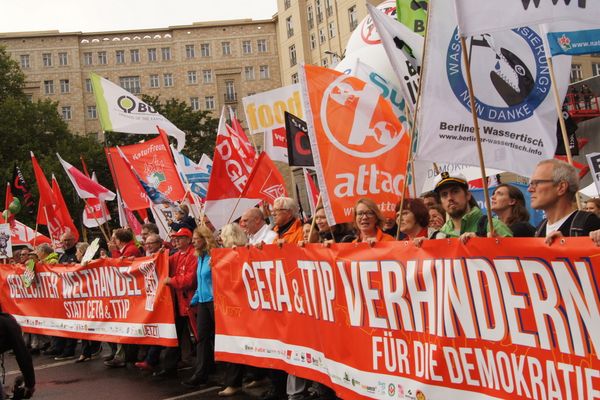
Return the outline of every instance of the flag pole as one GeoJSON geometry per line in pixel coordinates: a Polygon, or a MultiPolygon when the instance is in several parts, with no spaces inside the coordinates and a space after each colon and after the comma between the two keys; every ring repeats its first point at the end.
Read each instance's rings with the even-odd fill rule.
{"type": "MultiPolygon", "coordinates": [[[[107,241],[107,242],[110,241],[102,226],[97,218],[95,214],[92,214],[94,219],[98,225],[98,227],[100,230],[102,234],[107,241]]],[[[85,207],[88,208],[93,211],[92,207],[90,206],[87,200],[87,199],[83,199],[85,204],[85,207]]],[[[100,200],[99,199],[100,203],[101,209],[103,208],[102,205],[102,201],[100,200]]],[[[85,213],[85,208],[84,211],[85,213]]]]}
{"type": "Polygon", "coordinates": [[[469,56],[467,53],[467,47],[465,38],[461,34],[460,38],[462,50],[463,62],[465,66],[466,80],[469,96],[469,103],[474,125],[474,130],[476,141],[476,145],[479,159],[481,176],[482,178],[487,217],[488,217],[488,232],[493,235],[494,231],[491,208],[491,204],[486,177],[485,166],[481,141],[479,123],[475,105],[475,99],[472,81],[469,56]]]}
{"type": "MultiPolygon", "coordinates": [[[[316,209],[318,208],[322,201],[321,197],[321,193],[319,193],[317,201],[315,208],[315,214],[312,219],[311,226],[309,233],[309,240],[312,236],[312,234],[314,230],[314,228],[316,224],[316,219],[315,217],[316,213],[316,209]]],[[[332,235],[334,243],[335,243],[335,238],[332,230],[332,235]]],[[[330,227],[330,229],[333,229],[333,227],[330,227]]]]}
{"type": "Polygon", "coordinates": [[[50,221],[48,217],[46,206],[43,206],[43,209],[46,219],[48,230],[49,235],[54,248],[55,239],[54,238],[52,234],[52,230],[50,228],[50,221]]]}
{"type": "MultiPolygon", "coordinates": [[[[105,209],[105,202],[99,200],[101,207],[102,216],[105,220],[105,222],[107,226],[107,230],[110,234],[110,229],[108,226],[108,218],[106,218],[105,209]]],[[[91,177],[87,168],[87,166],[82,155],[80,155],[80,162],[81,162],[84,174],[89,178],[91,178],[91,177]]],[[[102,227],[104,224],[100,224],[96,217],[94,217],[98,226],[101,231],[103,235],[107,240],[108,242],[108,238],[104,231],[102,227]]],[[[88,206],[87,201],[88,200],[84,199],[86,206],[88,206]]]]}
{"type": "MultiPolygon", "coordinates": [[[[572,166],[574,165],[573,160],[572,154],[569,141],[565,122],[562,110],[562,104],[559,97],[554,70],[553,61],[551,55],[546,57],[548,64],[553,95],[555,102],[556,111],[558,116],[560,126],[562,135],[562,139],[564,143],[565,152],[567,157],[568,163],[572,166]]],[[[577,208],[582,209],[581,201],[578,193],[576,196],[577,208]]]]}

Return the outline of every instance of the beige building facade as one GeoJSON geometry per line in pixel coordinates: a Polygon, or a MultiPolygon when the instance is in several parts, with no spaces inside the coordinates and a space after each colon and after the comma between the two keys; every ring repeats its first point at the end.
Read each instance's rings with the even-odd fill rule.
{"type": "Polygon", "coordinates": [[[101,130],[89,76],[90,72],[97,73],[137,95],[159,96],[163,100],[174,98],[184,101],[195,109],[212,111],[217,118],[223,104],[241,110],[242,97],[281,86],[276,26],[277,18],[267,20],[246,20],[220,21],[157,29],[91,33],[29,32],[0,34],[0,45],[5,46],[13,59],[17,61],[26,75],[26,93],[33,99],[48,98],[59,103],[58,109],[75,134],[98,134],[101,130]]]}

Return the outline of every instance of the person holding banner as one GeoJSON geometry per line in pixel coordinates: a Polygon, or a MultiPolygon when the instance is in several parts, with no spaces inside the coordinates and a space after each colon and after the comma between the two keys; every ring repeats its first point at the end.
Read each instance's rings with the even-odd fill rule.
{"type": "Polygon", "coordinates": [[[298,205],[294,199],[287,197],[280,197],[276,199],[275,198],[272,212],[274,217],[274,221],[275,225],[273,230],[278,234],[278,238],[277,242],[280,244],[287,243],[293,243],[295,244],[303,240],[302,223],[298,217],[298,205]]]}
{"type": "Polygon", "coordinates": [[[446,221],[446,213],[443,208],[439,205],[435,204],[430,207],[428,207],[429,211],[429,228],[434,230],[439,231],[446,221]]]}
{"type": "MultiPolygon", "coordinates": [[[[87,340],[82,340],[82,351],[80,357],[74,363],[80,363],[90,361],[94,357],[101,353],[102,347],[101,342],[97,341],[87,340]]],[[[89,246],[88,242],[80,242],[76,244],[76,256],[78,263],[81,263],[84,256],[89,246]]]]}
{"type": "Polygon", "coordinates": [[[491,210],[497,215],[499,219],[507,225],[513,233],[513,237],[533,237],[535,234],[535,228],[529,222],[530,215],[526,207],[524,195],[517,187],[507,184],[501,184],[496,187],[491,198],[491,210]]]}
{"type": "Polygon", "coordinates": [[[324,207],[319,205],[315,212],[315,223],[318,229],[320,242],[323,243],[333,243],[350,242],[355,239],[355,236],[352,229],[346,224],[337,224],[332,227],[331,228],[327,222],[324,207]]]}
{"type": "MultiPolygon", "coordinates": [[[[434,190],[440,195],[442,206],[450,218],[446,222],[440,231],[450,238],[460,238],[465,244],[471,237],[484,237],[488,236],[489,224],[487,218],[478,206],[477,203],[468,189],[468,182],[462,174],[451,175],[445,171],[440,174],[436,179],[434,190]]],[[[495,236],[506,237],[513,237],[510,229],[501,221],[497,219],[492,220],[495,236]]]]}
{"type": "Polygon", "coordinates": [[[240,219],[240,226],[244,231],[248,237],[249,243],[255,245],[262,243],[267,244],[271,244],[278,238],[278,234],[272,230],[270,228],[265,222],[265,218],[263,213],[259,208],[253,207],[243,213],[240,219]]]}
{"type": "Polygon", "coordinates": [[[579,177],[575,167],[563,161],[555,159],[548,159],[538,163],[530,179],[528,190],[531,195],[531,206],[535,209],[542,209],[547,217],[541,222],[536,231],[535,237],[545,237],[549,246],[553,241],[562,237],[587,236],[593,231],[600,229],[600,218],[593,213],[577,210],[575,199],[579,186],[579,177]]]}
{"type": "Polygon", "coordinates": [[[384,218],[377,204],[371,198],[361,198],[356,203],[354,207],[355,227],[358,234],[357,238],[352,242],[356,243],[365,242],[373,246],[376,242],[385,241],[395,241],[394,237],[384,233],[382,230],[384,218]]]}
{"type": "Polygon", "coordinates": [[[399,213],[400,224],[399,228],[404,237],[401,237],[401,240],[412,240],[416,238],[426,238],[430,237],[428,229],[429,221],[429,212],[422,199],[404,199],[402,207],[402,212],[399,213]]]}
{"type": "Polygon", "coordinates": [[[190,302],[190,307],[196,307],[196,332],[197,336],[196,349],[196,357],[193,375],[188,379],[182,382],[183,386],[194,387],[207,383],[208,375],[214,368],[214,347],[215,333],[214,310],[212,277],[210,251],[218,247],[211,230],[205,226],[199,226],[194,231],[192,238],[192,242],[197,260],[197,266],[196,270],[197,280],[197,288],[190,302]]]}

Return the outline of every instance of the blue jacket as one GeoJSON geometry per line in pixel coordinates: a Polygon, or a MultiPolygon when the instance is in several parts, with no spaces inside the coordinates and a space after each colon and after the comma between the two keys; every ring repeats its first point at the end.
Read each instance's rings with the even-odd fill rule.
{"type": "Polygon", "coordinates": [[[197,289],[191,301],[190,305],[195,305],[199,303],[212,302],[213,300],[213,294],[212,279],[210,263],[210,256],[207,252],[203,252],[198,258],[197,271],[197,289]]]}

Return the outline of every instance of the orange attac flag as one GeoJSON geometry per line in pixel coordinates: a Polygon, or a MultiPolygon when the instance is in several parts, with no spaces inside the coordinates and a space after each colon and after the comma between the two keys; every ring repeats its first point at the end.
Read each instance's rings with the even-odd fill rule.
{"type": "Polygon", "coordinates": [[[352,209],[357,200],[364,197],[373,199],[386,217],[395,218],[395,204],[400,200],[405,177],[410,143],[409,135],[395,114],[392,104],[382,96],[380,89],[355,77],[322,67],[307,65],[300,68],[304,107],[307,117],[308,132],[325,212],[330,225],[352,221],[352,209]]]}
{"type": "Polygon", "coordinates": [[[265,152],[262,151],[249,177],[241,197],[244,198],[260,198],[272,205],[275,199],[282,196],[287,196],[285,182],[281,174],[271,159],[265,152]]]}

